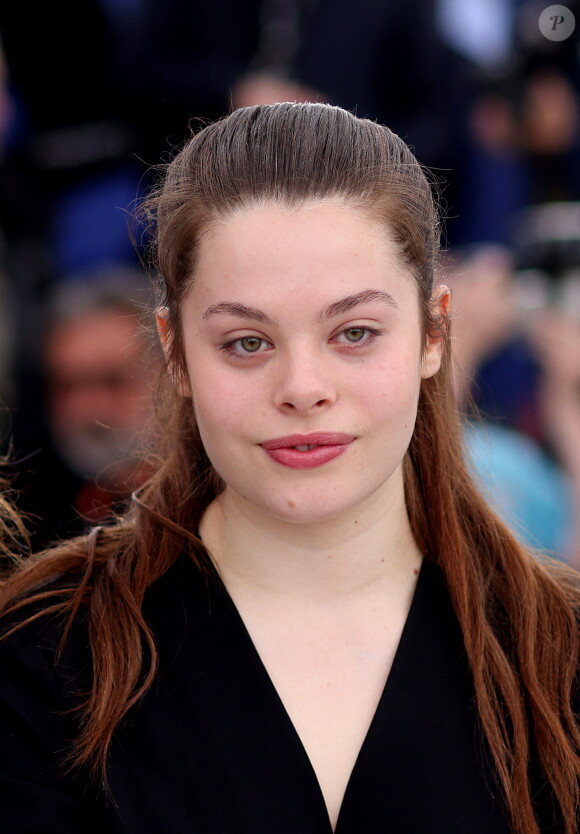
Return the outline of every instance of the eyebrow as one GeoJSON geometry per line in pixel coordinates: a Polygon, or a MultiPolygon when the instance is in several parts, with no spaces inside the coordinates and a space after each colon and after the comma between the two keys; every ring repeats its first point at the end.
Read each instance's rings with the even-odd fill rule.
{"type": "MultiPolygon", "coordinates": [[[[368,289],[345,297],[334,302],[316,315],[316,322],[322,323],[334,317],[348,312],[364,303],[379,302],[396,309],[398,306],[393,297],[387,291],[375,289],[368,289]]],[[[202,319],[215,315],[229,315],[244,319],[250,319],[275,327],[276,322],[261,310],[236,302],[220,302],[209,306],[203,314],[202,319]]]]}

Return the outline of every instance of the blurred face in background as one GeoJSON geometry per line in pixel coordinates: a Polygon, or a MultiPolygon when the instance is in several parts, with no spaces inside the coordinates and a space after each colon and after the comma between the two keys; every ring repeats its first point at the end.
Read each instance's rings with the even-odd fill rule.
{"type": "Polygon", "coordinates": [[[54,442],[59,453],[70,468],[79,476],[93,478],[99,475],[105,483],[125,478],[133,466],[131,454],[140,448],[140,436],[151,412],[149,383],[150,375],[143,360],[145,346],[138,315],[119,310],[101,310],[83,314],[73,319],[54,324],[48,336],[45,347],[45,373],[47,384],[49,421],[54,442]]]}

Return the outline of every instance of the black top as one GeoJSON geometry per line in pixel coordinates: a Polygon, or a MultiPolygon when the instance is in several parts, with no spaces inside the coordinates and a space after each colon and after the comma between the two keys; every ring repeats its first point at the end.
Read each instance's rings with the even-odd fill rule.
{"type": "MultiPolygon", "coordinates": [[[[319,785],[301,742],[229,595],[218,581],[207,581],[184,555],[149,591],[143,606],[159,647],[160,669],[154,685],[117,731],[109,757],[110,798],[89,790],[83,777],[63,776],[59,763],[74,731],[73,716],[67,712],[89,681],[89,658],[83,626],[75,629],[59,669],[52,663],[59,629],[48,617],[24,628],[0,645],[0,830],[5,834],[241,834],[331,834],[331,826],[319,785]]],[[[338,819],[336,834],[508,834],[505,810],[473,706],[474,693],[459,629],[440,571],[434,563],[424,559],[412,604],[385,689],[353,770],[338,819]]]]}

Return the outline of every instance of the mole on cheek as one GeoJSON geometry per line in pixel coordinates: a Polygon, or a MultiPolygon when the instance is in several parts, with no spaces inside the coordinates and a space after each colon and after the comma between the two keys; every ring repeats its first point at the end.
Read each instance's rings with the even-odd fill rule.
{"type": "Polygon", "coordinates": [[[293,508],[294,506],[295,508],[296,504],[294,501],[290,500],[288,500],[288,505],[293,508]]]}

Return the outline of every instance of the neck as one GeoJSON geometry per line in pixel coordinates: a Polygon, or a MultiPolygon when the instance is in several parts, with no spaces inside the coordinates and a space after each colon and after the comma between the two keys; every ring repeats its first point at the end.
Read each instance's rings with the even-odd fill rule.
{"type": "Polygon", "coordinates": [[[314,523],[290,522],[264,514],[227,490],[214,500],[207,509],[200,524],[200,535],[211,554],[228,590],[241,587],[273,596],[300,599],[304,601],[319,601],[362,595],[386,584],[392,586],[406,580],[411,572],[421,565],[421,555],[413,538],[406,509],[401,474],[400,483],[389,495],[380,492],[370,497],[364,505],[337,518],[314,523]]]}

